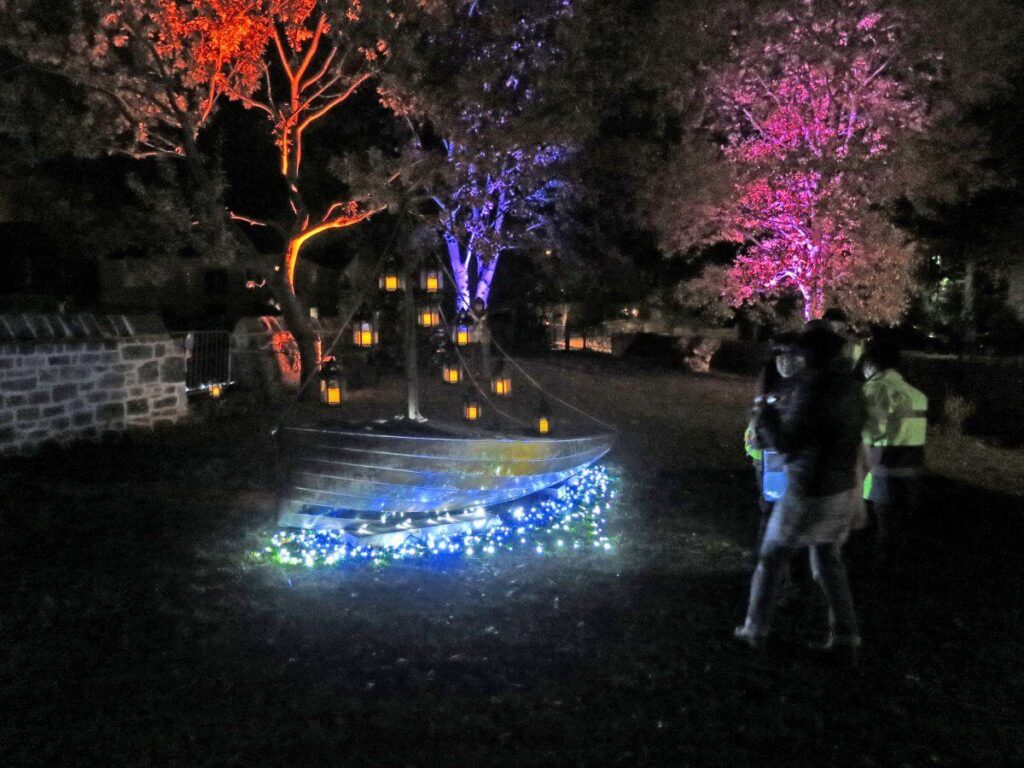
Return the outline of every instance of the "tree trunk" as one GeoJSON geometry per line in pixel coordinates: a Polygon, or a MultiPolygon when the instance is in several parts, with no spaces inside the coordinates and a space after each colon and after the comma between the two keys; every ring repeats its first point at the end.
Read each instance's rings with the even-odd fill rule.
{"type": "Polygon", "coordinates": [[[485,306],[489,306],[489,294],[500,255],[496,253],[489,262],[482,266],[478,272],[478,279],[475,292],[475,296],[483,301],[485,306]]]}
{"type": "Polygon", "coordinates": [[[470,305],[470,294],[468,258],[464,263],[460,246],[456,238],[445,234],[446,243],[449,256],[449,261],[454,279],[456,294],[456,312],[467,310],[470,305]]]}
{"type": "Polygon", "coordinates": [[[317,373],[318,360],[315,334],[300,300],[287,284],[282,271],[276,271],[270,285],[273,295],[280,305],[287,330],[292,334],[298,348],[300,357],[300,400],[312,400],[316,394],[314,388],[306,385],[317,373]]]}
{"type": "Polygon", "coordinates": [[[961,320],[964,331],[963,340],[968,347],[972,347],[977,338],[977,329],[975,307],[975,283],[976,261],[973,257],[967,256],[964,262],[964,268],[963,297],[961,315],[961,320]]]}

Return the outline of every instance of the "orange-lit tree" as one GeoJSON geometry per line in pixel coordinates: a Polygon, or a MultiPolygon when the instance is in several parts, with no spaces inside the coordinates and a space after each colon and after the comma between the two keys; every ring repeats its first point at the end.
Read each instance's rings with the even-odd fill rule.
{"type": "Polygon", "coordinates": [[[84,87],[87,126],[105,137],[108,150],[138,158],[177,158],[184,161],[193,213],[211,251],[235,249],[256,257],[253,247],[229,225],[229,220],[273,229],[282,237],[282,249],[269,270],[270,285],[300,348],[304,379],[315,369],[315,343],[295,288],[296,268],[303,246],[321,233],[350,227],[382,209],[368,199],[333,199],[314,210],[303,193],[303,158],[307,135],[318,123],[333,115],[376,76],[388,58],[393,37],[411,12],[424,4],[415,0],[167,0],[72,0],[69,11],[55,27],[52,15],[40,14],[37,3],[12,1],[7,46],[34,64],[62,74],[84,87]],[[265,115],[279,158],[279,178],[287,192],[288,208],[280,217],[259,219],[224,209],[222,183],[197,144],[199,134],[226,99],[265,115]]]}

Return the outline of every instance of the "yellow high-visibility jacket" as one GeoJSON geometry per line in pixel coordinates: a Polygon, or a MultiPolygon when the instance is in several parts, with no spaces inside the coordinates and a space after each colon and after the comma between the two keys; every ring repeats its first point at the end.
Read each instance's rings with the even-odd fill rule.
{"type": "Polygon", "coordinates": [[[925,394],[905,381],[897,370],[885,370],[865,382],[864,391],[868,412],[868,419],[863,431],[863,442],[867,449],[869,473],[865,479],[864,496],[869,497],[873,477],[913,477],[923,469],[926,438],[928,400],[925,394]]]}

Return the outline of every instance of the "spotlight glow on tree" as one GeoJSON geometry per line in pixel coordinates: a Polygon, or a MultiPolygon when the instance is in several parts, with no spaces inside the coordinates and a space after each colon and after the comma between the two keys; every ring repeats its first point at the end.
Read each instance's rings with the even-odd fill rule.
{"type": "Polygon", "coordinates": [[[542,80],[560,59],[556,29],[571,13],[571,3],[560,0],[480,0],[464,4],[449,27],[433,39],[431,53],[437,58],[425,66],[421,59],[393,78],[386,98],[393,111],[407,118],[415,133],[411,154],[420,176],[412,183],[431,204],[430,227],[442,237],[454,281],[456,311],[467,310],[476,298],[487,304],[502,253],[531,244],[548,222],[554,202],[565,185],[555,174],[568,151],[563,129],[545,114],[551,97],[542,80]]]}
{"type": "Polygon", "coordinates": [[[51,35],[34,20],[31,2],[17,3],[20,40],[37,40],[36,46],[22,49],[26,60],[57,70],[88,91],[89,119],[102,124],[112,150],[138,158],[183,157],[188,170],[190,191],[198,225],[209,231],[211,252],[229,251],[232,240],[226,233],[222,183],[196,142],[199,134],[225,99],[266,115],[269,126],[267,137],[277,149],[279,176],[266,179],[268,190],[283,182],[289,206],[280,216],[262,219],[230,212],[233,220],[271,229],[282,237],[282,248],[269,281],[299,347],[304,381],[317,370],[313,336],[295,289],[296,266],[305,243],[326,232],[352,226],[382,210],[382,204],[345,198],[321,200],[312,205],[303,191],[304,150],[308,133],[378,75],[390,55],[390,44],[400,26],[424,6],[417,0],[193,0],[70,0],[65,30],[51,35]]]}
{"type": "Polygon", "coordinates": [[[737,306],[762,295],[777,296],[795,290],[802,296],[804,319],[819,318],[828,303],[844,304],[864,320],[894,321],[904,309],[913,260],[913,249],[903,247],[877,208],[888,200],[879,194],[889,176],[896,147],[909,136],[922,133],[928,125],[926,103],[921,94],[926,77],[920,66],[912,68],[902,55],[900,39],[903,20],[894,13],[881,13],[873,0],[848,0],[825,8],[811,3],[760,18],[732,49],[729,63],[712,80],[711,91],[719,128],[727,138],[725,157],[734,172],[734,195],[723,236],[745,246],[728,274],[726,294],[737,306]]]}

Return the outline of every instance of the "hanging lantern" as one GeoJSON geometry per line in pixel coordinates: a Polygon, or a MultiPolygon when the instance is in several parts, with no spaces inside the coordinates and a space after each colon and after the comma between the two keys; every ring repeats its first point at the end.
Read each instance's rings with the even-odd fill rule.
{"type": "Polygon", "coordinates": [[[585,337],[579,333],[571,333],[569,340],[569,348],[572,350],[581,350],[585,349],[585,337]]]}
{"type": "Polygon", "coordinates": [[[511,396],[512,388],[512,382],[510,377],[503,366],[498,368],[491,380],[491,390],[496,396],[507,397],[511,396]]]}
{"type": "Polygon", "coordinates": [[[213,384],[208,388],[209,396],[213,399],[218,399],[222,396],[223,392],[223,387],[219,384],[213,384]]]}
{"type": "Polygon", "coordinates": [[[379,284],[380,290],[391,293],[404,289],[404,277],[393,263],[388,263],[385,268],[379,279],[379,284]]]}
{"type": "Polygon", "coordinates": [[[419,310],[417,318],[420,327],[431,328],[438,326],[441,321],[440,311],[436,305],[423,305],[419,310]]]}
{"type": "Polygon", "coordinates": [[[426,268],[420,271],[420,289],[428,293],[438,293],[443,289],[444,285],[443,272],[439,269],[428,269],[426,268]]]}
{"type": "Polygon", "coordinates": [[[325,359],[321,366],[319,374],[320,378],[320,400],[322,404],[333,407],[341,405],[343,397],[342,393],[343,385],[343,379],[333,356],[325,359]]]}
{"type": "Polygon", "coordinates": [[[461,368],[457,362],[445,362],[442,367],[442,377],[444,382],[450,384],[458,384],[462,378],[461,368]]]}
{"type": "Polygon", "coordinates": [[[453,339],[456,345],[463,346],[470,344],[472,337],[472,328],[466,313],[462,311],[459,315],[452,333],[453,339]]]}
{"type": "Polygon", "coordinates": [[[474,398],[467,396],[463,398],[463,416],[466,421],[475,421],[479,419],[482,413],[482,409],[479,402],[474,398]]]}
{"type": "Polygon", "coordinates": [[[537,433],[541,435],[546,435],[550,433],[551,429],[551,419],[549,410],[546,401],[539,408],[535,417],[534,423],[537,433]]]}
{"type": "Polygon", "coordinates": [[[353,343],[357,346],[363,348],[368,348],[377,344],[379,340],[379,334],[372,321],[364,319],[360,321],[356,321],[353,327],[353,343]]]}

